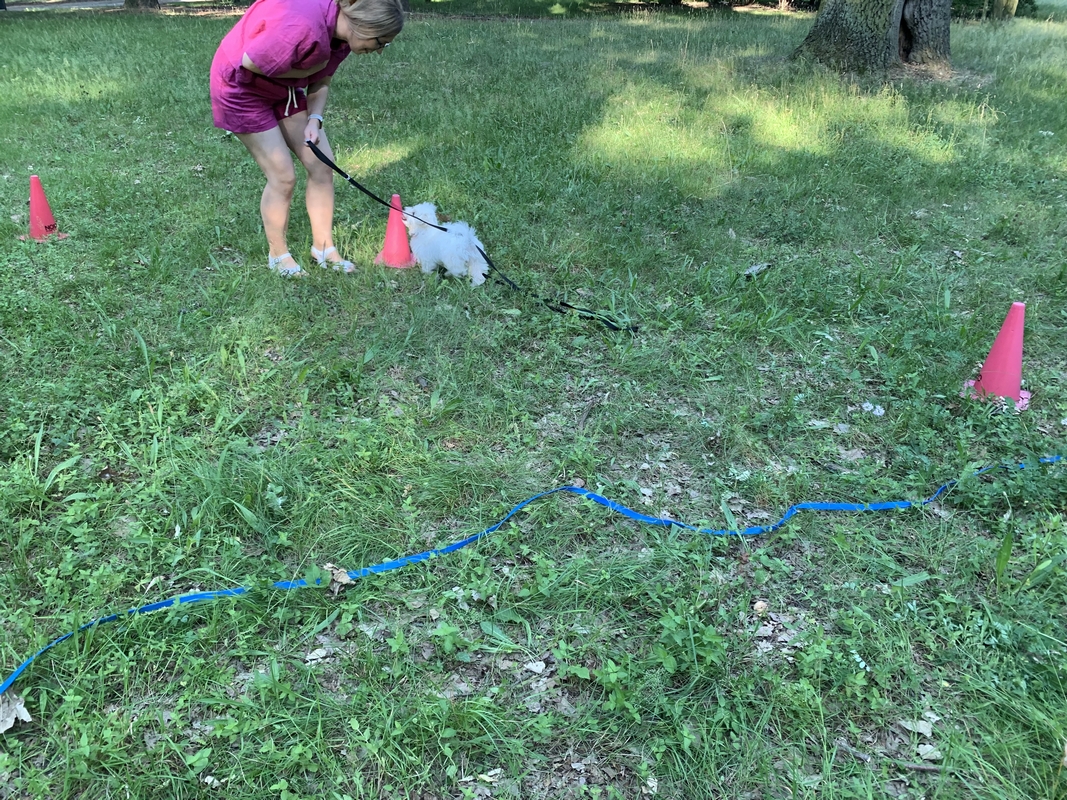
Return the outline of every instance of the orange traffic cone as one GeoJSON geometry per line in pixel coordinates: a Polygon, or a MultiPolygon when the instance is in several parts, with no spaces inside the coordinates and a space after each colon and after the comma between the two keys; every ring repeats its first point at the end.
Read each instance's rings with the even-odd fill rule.
{"type": "Polygon", "coordinates": [[[1011,307],[976,381],[967,381],[964,389],[972,388],[971,397],[976,398],[989,395],[1009,398],[1015,402],[1016,410],[1023,411],[1029,406],[1030,393],[1021,389],[1021,372],[1024,329],[1025,303],[1014,302],[1011,307]]]}
{"type": "Polygon", "coordinates": [[[386,234],[383,248],[376,258],[374,263],[383,263],[389,267],[400,268],[408,268],[414,266],[416,262],[411,253],[407,231],[403,222],[402,207],[399,194],[393,194],[391,199],[386,234]]]}
{"type": "Polygon", "coordinates": [[[57,225],[44,192],[40,179],[37,175],[31,175],[30,180],[30,211],[29,236],[21,236],[20,239],[25,240],[31,238],[37,241],[44,241],[51,235],[55,235],[59,239],[67,238],[68,234],[59,232],[57,225]]]}

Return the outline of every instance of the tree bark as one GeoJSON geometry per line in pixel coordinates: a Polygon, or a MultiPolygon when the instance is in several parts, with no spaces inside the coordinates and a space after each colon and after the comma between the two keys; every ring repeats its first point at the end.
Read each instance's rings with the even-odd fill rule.
{"type": "Polygon", "coordinates": [[[898,34],[904,0],[822,0],[816,19],[808,35],[794,53],[794,57],[809,57],[837,68],[861,71],[886,69],[899,62],[898,34]]]}
{"type": "Polygon", "coordinates": [[[127,10],[135,10],[139,11],[150,10],[160,10],[160,5],[159,0],[124,0],[124,8],[127,10]]]}
{"type": "MultiPolygon", "coordinates": [[[[794,57],[810,57],[840,69],[863,71],[883,71],[900,63],[947,64],[949,59],[949,26],[951,18],[951,0],[823,0],[811,31],[794,53],[794,57]]],[[[999,2],[1018,2],[1018,0],[995,0],[999,2]]]]}
{"type": "MultiPolygon", "coordinates": [[[[951,0],[905,0],[902,11],[899,42],[900,57],[903,62],[936,66],[948,66],[950,61],[950,42],[951,0]]],[[[1018,0],[1008,0],[1017,3],[1018,0]]]]}
{"type": "Polygon", "coordinates": [[[993,0],[992,16],[994,20],[1006,20],[1014,17],[1018,6],[1018,0],[993,0]]]}

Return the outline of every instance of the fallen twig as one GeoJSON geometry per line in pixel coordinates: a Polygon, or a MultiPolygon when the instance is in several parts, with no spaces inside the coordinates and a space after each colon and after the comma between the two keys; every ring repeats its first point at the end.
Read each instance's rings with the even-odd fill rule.
{"type": "Polygon", "coordinates": [[[590,413],[593,408],[601,399],[599,395],[594,395],[588,402],[577,424],[577,429],[581,431],[584,427],[590,413]]]}
{"type": "Polygon", "coordinates": [[[942,771],[942,767],[938,765],[932,764],[902,762],[896,761],[895,764],[902,768],[920,772],[935,773],[942,771]]]}
{"type": "Polygon", "coordinates": [[[854,748],[843,739],[837,739],[835,743],[836,748],[844,751],[855,758],[868,764],[872,759],[872,756],[854,748]]]}

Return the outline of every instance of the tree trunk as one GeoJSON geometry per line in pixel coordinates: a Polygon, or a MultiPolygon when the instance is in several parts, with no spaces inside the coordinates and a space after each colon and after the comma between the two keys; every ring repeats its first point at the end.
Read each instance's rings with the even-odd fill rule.
{"type": "Polygon", "coordinates": [[[794,56],[807,56],[838,68],[862,71],[871,70],[877,71],[884,70],[899,61],[898,35],[900,24],[903,0],[822,0],[817,17],[808,35],[795,52],[794,56]]]}
{"type": "Polygon", "coordinates": [[[905,0],[902,11],[900,28],[899,45],[900,58],[902,62],[937,66],[948,66],[950,59],[950,42],[951,0],[905,0]]]}
{"type": "Polygon", "coordinates": [[[1018,6],[1018,0],[993,0],[992,16],[994,20],[1006,20],[1014,17],[1018,6]]]}
{"type": "Polygon", "coordinates": [[[160,10],[160,5],[159,0],[124,0],[124,8],[127,10],[135,10],[139,11],[150,10],[160,10]]]}
{"type": "MultiPolygon", "coordinates": [[[[902,62],[930,64],[947,64],[949,57],[949,25],[951,17],[951,0],[822,0],[818,15],[807,37],[794,53],[794,57],[810,57],[838,68],[860,71],[883,71],[902,62]]],[[[1011,3],[1018,0],[997,0],[1011,3]]]]}

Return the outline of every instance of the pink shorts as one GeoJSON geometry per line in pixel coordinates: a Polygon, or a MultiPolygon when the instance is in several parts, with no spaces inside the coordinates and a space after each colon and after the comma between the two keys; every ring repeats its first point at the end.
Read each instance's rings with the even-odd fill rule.
{"type": "Polygon", "coordinates": [[[307,97],[304,89],[283,84],[252,72],[242,67],[234,69],[228,61],[217,54],[210,71],[210,92],[214,126],[235,133],[259,133],[275,128],[280,120],[307,109],[307,97]]]}

